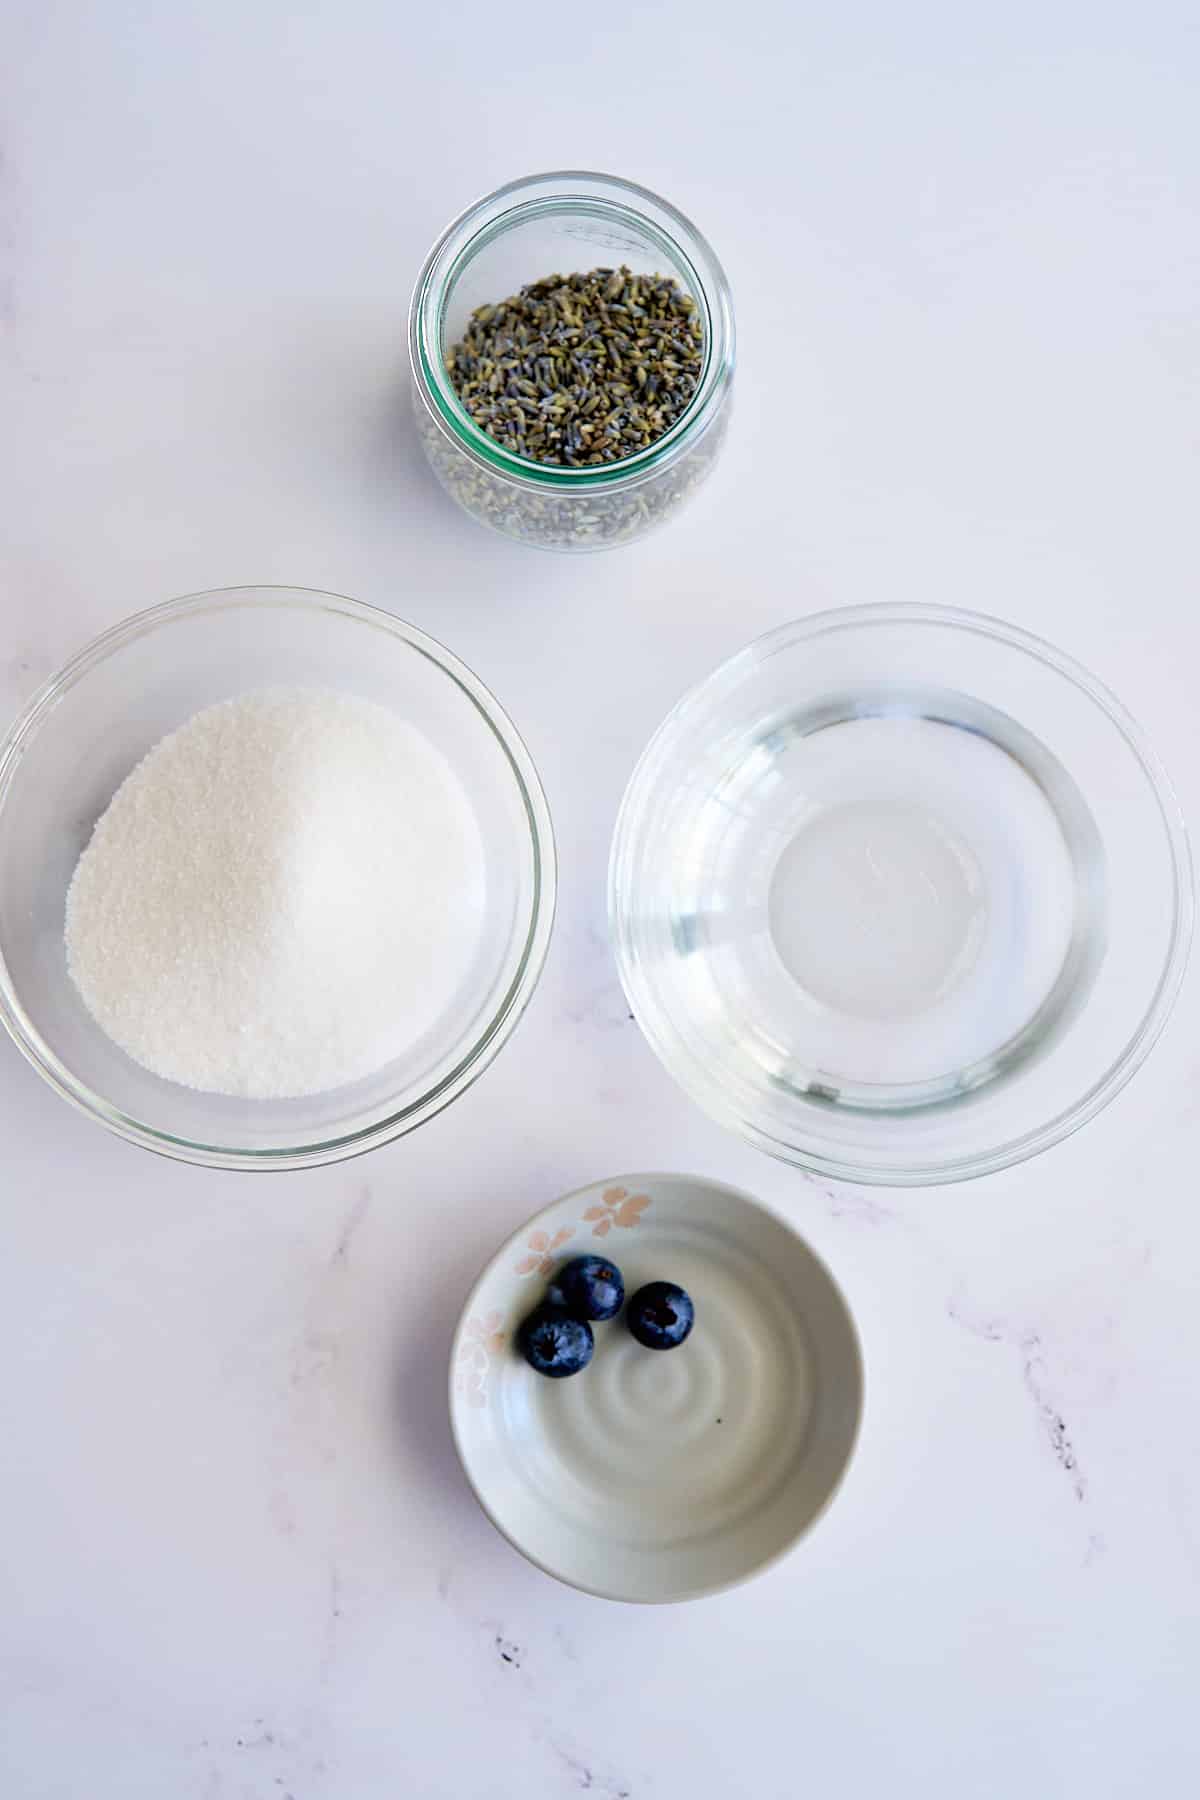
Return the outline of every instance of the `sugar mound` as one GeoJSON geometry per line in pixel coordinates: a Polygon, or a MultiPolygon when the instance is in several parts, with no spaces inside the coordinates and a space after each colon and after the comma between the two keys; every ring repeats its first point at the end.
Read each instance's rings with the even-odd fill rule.
{"type": "Polygon", "coordinates": [[[483,842],[467,796],[446,759],[417,729],[388,709],[357,697],[309,690],[267,689],[206,708],[152,748],[118,789],[78,862],[67,897],[65,936],[69,972],[99,1026],[133,1059],[158,1075],[201,1090],[259,1099],[317,1094],[369,1074],[410,1048],[437,1020],[466,978],[481,937],[485,878],[483,842]]]}

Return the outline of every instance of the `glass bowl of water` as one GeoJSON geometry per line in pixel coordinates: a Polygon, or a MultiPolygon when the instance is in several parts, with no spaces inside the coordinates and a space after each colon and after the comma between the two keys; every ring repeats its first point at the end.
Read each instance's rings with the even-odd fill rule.
{"type": "Polygon", "coordinates": [[[996,1171],[1048,1148],[1094,1116],[1138,1069],[1163,1028],[1183,979],[1193,922],[1192,870],[1185,829],[1170,783],[1135,722],[1108,690],[1065,654],[1018,628],[958,609],[886,604],[825,613],[782,627],[737,654],[678,704],[647,747],[622,801],[610,862],[609,909],[618,965],[630,1006],[655,1052],[695,1101],[767,1152],[830,1177],[902,1186],[944,1182],[996,1171]]]}

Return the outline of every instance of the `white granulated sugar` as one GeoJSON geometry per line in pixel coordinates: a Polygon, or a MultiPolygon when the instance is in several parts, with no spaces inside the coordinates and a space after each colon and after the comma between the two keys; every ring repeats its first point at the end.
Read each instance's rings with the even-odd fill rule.
{"type": "Polygon", "coordinates": [[[67,897],[65,938],[69,969],[87,1007],[106,1033],[137,1062],[159,1075],[201,1090],[258,1098],[294,1097],[322,1092],[369,1074],[408,1049],[441,1015],[468,973],[482,930],[485,874],[482,839],[467,797],[446,759],[417,729],[381,705],[331,692],[270,689],[206,708],[155,746],[120,786],[79,860],[67,897]]]}

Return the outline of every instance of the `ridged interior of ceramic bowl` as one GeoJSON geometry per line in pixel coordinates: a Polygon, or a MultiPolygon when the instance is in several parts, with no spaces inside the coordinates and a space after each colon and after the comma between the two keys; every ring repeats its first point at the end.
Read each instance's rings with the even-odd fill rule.
{"type": "Polygon", "coordinates": [[[785,1221],[736,1189],[681,1175],[631,1175],[580,1191],[536,1215],[494,1258],[469,1298],[455,1339],[451,1376],[451,1421],[464,1469],[486,1513],[518,1549],[553,1576],[607,1598],[655,1602],[697,1597],[748,1578],[797,1543],[825,1509],[842,1479],[855,1443],[862,1403],[862,1368],[857,1336],[844,1299],[824,1265],[785,1221]],[[628,1295],[648,1280],[672,1280],[687,1289],[696,1307],[696,1323],[684,1344],[664,1352],[636,1342],[621,1318],[594,1326],[595,1351],[589,1367],[565,1380],[549,1380],[530,1369],[515,1348],[516,1329],[565,1258],[598,1250],[622,1270],[628,1295]]]}

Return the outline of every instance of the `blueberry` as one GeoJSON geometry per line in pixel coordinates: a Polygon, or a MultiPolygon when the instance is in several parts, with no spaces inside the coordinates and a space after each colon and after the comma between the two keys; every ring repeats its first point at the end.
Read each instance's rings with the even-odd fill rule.
{"type": "Polygon", "coordinates": [[[630,1330],[640,1343],[652,1349],[666,1350],[682,1344],[694,1326],[695,1306],[686,1291],[674,1283],[656,1280],[640,1288],[631,1299],[626,1317],[630,1330]]]}
{"type": "Polygon", "coordinates": [[[566,1378],[583,1370],[591,1360],[594,1342],[590,1326],[585,1322],[572,1317],[561,1308],[550,1304],[542,1304],[519,1326],[518,1341],[526,1361],[540,1373],[554,1379],[566,1378]]]}
{"type": "Polygon", "coordinates": [[[597,1255],[581,1255],[572,1259],[557,1274],[554,1291],[560,1295],[565,1309],[577,1318],[599,1321],[611,1319],[619,1312],[625,1297],[623,1277],[614,1264],[597,1255]]]}

